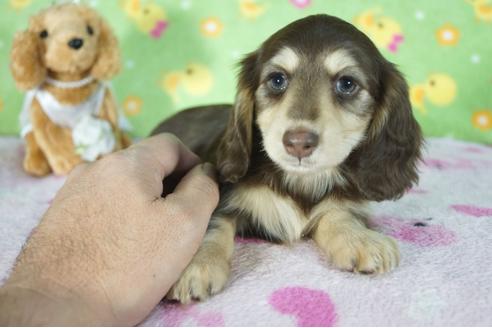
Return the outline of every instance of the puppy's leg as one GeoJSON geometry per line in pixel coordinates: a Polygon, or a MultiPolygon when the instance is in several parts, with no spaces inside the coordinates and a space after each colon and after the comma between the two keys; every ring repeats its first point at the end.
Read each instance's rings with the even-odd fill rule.
{"type": "Polygon", "coordinates": [[[236,223],[234,218],[218,216],[212,218],[202,244],[192,260],[179,279],[167,294],[165,298],[177,300],[186,304],[193,300],[204,300],[222,290],[228,279],[230,271],[231,259],[234,248],[234,238],[236,231],[236,223]]]}
{"type": "Polygon", "coordinates": [[[47,160],[41,149],[37,143],[33,132],[31,130],[25,137],[26,148],[26,152],[23,163],[24,170],[28,173],[35,176],[44,176],[50,173],[51,169],[47,160]]]}
{"type": "Polygon", "coordinates": [[[343,270],[365,274],[382,273],[392,270],[399,264],[399,253],[397,244],[392,238],[375,231],[368,229],[362,217],[347,208],[335,206],[329,209],[322,215],[313,233],[313,238],[315,241],[328,256],[333,265],[343,270]]]}

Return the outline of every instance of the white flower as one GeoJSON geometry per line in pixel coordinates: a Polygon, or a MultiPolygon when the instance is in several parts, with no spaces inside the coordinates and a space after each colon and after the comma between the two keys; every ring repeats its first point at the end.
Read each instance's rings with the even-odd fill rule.
{"type": "Polygon", "coordinates": [[[84,161],[94,161],[101,155],[107,154],[113,151],[115,146],[115,138],[111,126],[108,122],[89,115],[86,115],[76,124],[72,131],[72,139],[76,149],[76,151],[84,161]]]}

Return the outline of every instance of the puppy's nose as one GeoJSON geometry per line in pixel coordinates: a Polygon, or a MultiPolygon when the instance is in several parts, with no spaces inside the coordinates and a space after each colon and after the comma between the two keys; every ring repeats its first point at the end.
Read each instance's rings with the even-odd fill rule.
{"type": "Polygon", "coordinates": [[[73,38],[68,42],[68,46],[73,49],[77,50],[81,48],[83,45],[83,40],[79,38],[73,38]]]}
{"type": "Polygon", "coordinates": [[[315,133],[310,131],[302,130],[290,130],[284,133],[283,140],[284,147],[289,154],[296,157],[299,159],[310,156],[317,146],[319,141],[319,136],[315,133]]]}

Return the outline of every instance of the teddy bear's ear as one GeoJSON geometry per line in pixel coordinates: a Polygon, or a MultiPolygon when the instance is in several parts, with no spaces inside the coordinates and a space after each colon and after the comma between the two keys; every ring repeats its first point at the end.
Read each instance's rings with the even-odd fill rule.
{"type": "Polygon", "coordinates": [[[95,78],[101,80],[108,80],[118,73],[120,69],[120,54],[117,40],[108,24],[101,18],[99,26],[100,26],[99,38],[98,56],[91,70],[91,75],[95,78]]]}
{"type": "Polygon", "coordinates": [[[47,71],[41,59],[41,48],[39,35],[31,31],[30,30],[19,32],[15,35],[11,52],[11,62],[10,67],[15,81],[18,88],[24,90],[28,90],[34,88],[43,82],[46,77],[47,71]]]}

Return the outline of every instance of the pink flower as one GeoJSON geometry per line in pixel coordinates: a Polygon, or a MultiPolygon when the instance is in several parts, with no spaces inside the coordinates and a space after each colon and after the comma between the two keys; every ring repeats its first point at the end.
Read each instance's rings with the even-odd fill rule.
{"type": "Polygon", "coordinates": [[[306,8],[307,7],[311,4],[311,0],[290,0],[291,4],[300,9],[306,8]]]}

